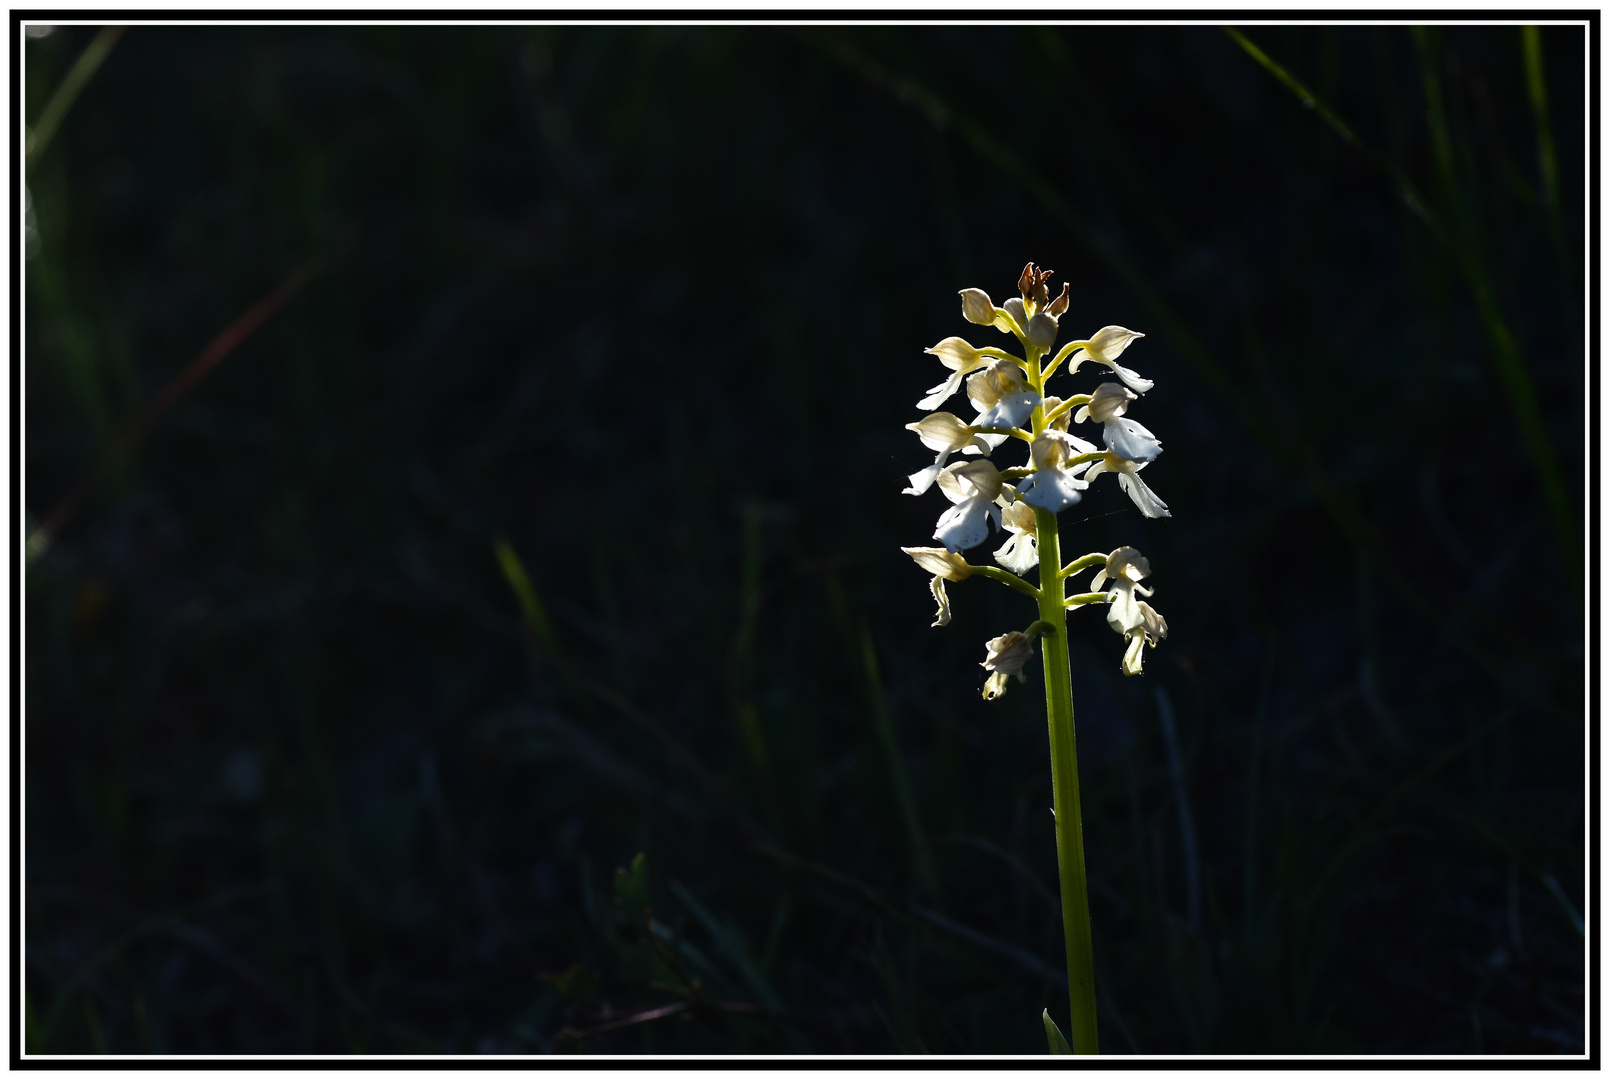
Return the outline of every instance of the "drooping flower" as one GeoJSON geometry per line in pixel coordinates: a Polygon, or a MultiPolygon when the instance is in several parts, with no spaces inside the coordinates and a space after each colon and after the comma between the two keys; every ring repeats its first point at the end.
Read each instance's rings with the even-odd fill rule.
{"type": "Polygon", "coordinates": [[[1103,472],[1117,473],[1119,485],[1147,518],[1171,517],[1168,507],[1140,478],[1138,474],[1148,463],[1128,460],[1109,450],[1103,458],[1093,463],[1085,474],[1087,483],[1103,472]]]}
{"type": "Polygon", "coordinates": [[[1014,535],[1002,547],[993,552],[995,559],[1001,566],[1021,575],[1038,564],[1036,525],[1036,515],[1031,505],[1019,500],[1004,508],[1002,512],[1002,525],[1014,535]]]}
{"type": "MultiPolygon", "coordinates": [[[[966,383],[967,396],[980,411],[972,423],[976,427],[1023,427],[1042,397],[1028,388],[1023,370],[1011,361],[995,360],[982,370],[968,377],[966,383]]],[[[993,448],[1010,436],[1004,435],[984,435],[985,439],[993,448]]]]}
{"type": "Polygon", "coordinates": [[[982,353],[960,337],[948,337],[924,352],[938,357],[945,366],[952,369],[952,373],[946,381],[930,389],[927,396],[916,404],[918,408],[927,410],[934,408],[948,399],[960,388],[962,378],[967,374],[985,366],[989,361],[982,353]]]}
{"type": "Polygon", "coordinates": [[[1086,405],[1080,407],[1074,415],[1074,420],[1081,423],[1088,419],[1102,424],[1104,428],[1104,442],[1108,450],[1127,460],[1148,463],[1156,458],[1162,451],[1160,443],[1145,426],[1123,416],[1129,403],[1137,399],[1137,395],[1119,383],[1106,382],[1099,385],[1086,405]]]}
{"type": "Polygon", "coordinates": [[[1042,433],[1031,443],[1031,455],[1037,470],[1017,486],[1018,497],[1029,505],[1057,513],[1079,501],[1082,491],[1088,487],[1088,481],[1079,476],[1086,468],[1087,464],[1069,465],[1070,461],[1080,455],[1095,452],[1096,448],[1088,442],[1053,428],[1042,433]]]}
{"type": "Polygon", "coordinates": [[[1072,374],[1085,360],[1091,360],[1109,367],[1123,383],[1138,393],[1144,394],[1154,386],[1153,381],[1145,379],[1132,370],[1117,364],[1117,359],[1132,341],[1146,335],[1115,325],[1104,327],[1089,339],[1086,346],[1075,352],[1069,362],[1067,370],[1072,374]]]}
{"type": "Polygon", "coordinates": [[[915,431],[925,446],[939,452],[933,465],[909,476],[910,486],[901,493],[916,495],[922,494],[931,486],[951,454],[956,452],[988,454],[993,447],[952,413],[938,412],[906,426],[908,430],[915,431]]]}
{"type": "Polygon", "coordinates": [[[1107,557],[1106,562],[1092,579],[1090,592],[1101,592],[1109,578],[1113,585],[1108,593],[1109,607],[1107,622],[1117,633],[1126,634],[1142,621],[1135,596],[1136,591],[1147,597],[1153,596],[1153,590],[1138,583],[1151,574],[1149,562],[1136,548],[1125,546],[1113,550],[1107,557]]]}
{"type": "Polygon", "coordinates": [[[943,469],[937,477],[937,485],[953,505],[939,517],[934,536],[952,552],[959,552],[983,542],[988,537],[988,523],[992,518],[998,528],[1001,520],[1001,508],[995,503],[1001,494],[1003,479],[996,467],[985,458],[951,465],[943,469]]]}
{"type": "Polygon", "coordinates": [[[921,568],[933,574],[929,588],[938,605],[935,622],[931,626],[947,626],[952,619],[945,587],[945,581],[961,581],[970,576],[973,569],[962,557],[943,548],[903,548],[902,551],[912,557],[921,568]]]}
{"type": "Polygon", "coordinates": [[[1142,673],[1143,655],[1143,646],[1155,647],[1157,642],[1167,638],[1168,631],[1166,622],[1146,601],[1136,601],[1139,623],[1126,632],[1128,643],[1122,663],[1123,672],[1127,677],[1142,673]]]}
{"type": "Polygon", "coordinates": [[[983,692],[984,700],[994,700],[1004,694],[1008,678],[1013,675],[1017,676],[1020,682],[1027,681],[1022,669],[1034,655],[1034,639],[1020,632],[1012,631],[986,642],[987,656],[981,666],[991,673],[986,681],[983,692]]]}

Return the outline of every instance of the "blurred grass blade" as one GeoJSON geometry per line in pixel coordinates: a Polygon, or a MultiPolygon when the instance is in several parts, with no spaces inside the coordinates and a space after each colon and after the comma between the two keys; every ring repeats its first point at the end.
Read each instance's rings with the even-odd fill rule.
{"type": "Polygon", "coordinates": [[[1045,1009],[1042,1013],[1042,1019],[1048,1041],[1050,1053],[1054,1055],[1071,1055],[1072,1051],[1058,1027],[1049,1015],[1049,1010],[1045,1009]]]}
{"type": "Polygon", "coordinates": [[[1578,936],[1585,936],[1585,929],[1583,919],[1572,902],[1565,894],[1554,875],[1550,872],[1545,872],[1542,876],[1542,881],[1562,908],[1570,921],[1578,936]]]}
{"type": "Polygon", "coordinates": [[[673,880],[669,889],[700,923],[715,942],[720,950],[732,963],[762,1002],[775,1012],[784,1012],[783,1005],[776,992],[755,965],[746,948],[734,929],[714,916],[680,883],[673,880]]]}
{"type": "Polygon", "coordinates": [[[557,652],[558,646],[557,636],[530,578],[519,557],[505,536],[500,535],[495,539],[494,549],[496,557],[506,579],[517,600],[526,626],[541,644],[551,651],[557,652]]]}
{"type": "Polygon", "coordinates": [[[44,109],[28,138],[25,152],[27,165],[31,166],[45,150],[77,97],[101,65],[126,28],[121,26],[104,26],[79,57],[44,109]]]}
{"type": "Polygon", "coordinates": [[[886,756],[899,809],[912,847],[919,879],[928,893],[937,897],[939,889],[926,835],[920,820],[906,765],[895,738],[878,667],[875,649],[869,630],[863,621],[860,627],[861,650],[874,725],[886,756]]]}
{"type": "MultiPolygon", "coordinates": [[[[1491,344],[1494,362],[1530,455],[1562,549],[1575,573],[1580,577],[1582,552],[1570,499],[1564,485],[1563,476],[1545,427],[1534,384],[1514,338],[1500,312],[1485,272],[1465,243],[1451,236],[1401,169],[1362,140],[1302,83],[1237,30],[1226,26],[1224,31],[1256,61],[1296,95],[1306,108],[1317,113],[1340,137],[1391,177],[1409,208],[1426,223],[1468,282],[1491,344]]],[[[1456,189],[1450,136],[1442,113],[1440,88],[1430,67],[1428,39],[1422,27],[1411,28],[1422,58],[1428,113],[1437,158],[1451,199],[1456,189]]]]}
{"type": "Polygon", "coordinates": [[[29,541],[29,551],[44,550],[96,485],[141,442],[152,427],[204,377],[324,269],[325,256],[321,255],[302,265],[210,341],[187,367],[132,421],[127,425],[63,498],[47,513],[29,541]]]}
{"type": "Polygon", "coordinates": [[[1539,28],[1531,25],[1521,27],[1523,56],[1529,97],[1537,130],[1538,156],[1543,201],[1549,212],[1552,226],[1558,233],[1560,229],[1560,199],[1557,161],[1549,116],[1539,28]]]}

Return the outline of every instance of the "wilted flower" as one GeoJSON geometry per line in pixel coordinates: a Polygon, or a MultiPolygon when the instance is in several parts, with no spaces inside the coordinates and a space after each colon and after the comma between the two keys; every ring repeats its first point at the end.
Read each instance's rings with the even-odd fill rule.
{"type": "Polygon", "coordinates": [[[1002,566],[1020,575],[1038,564],[1036,528],[1037,524],[1036,514],[1032,506],[1020,500],[1004,508],[1002,512],[1002,526],[1014,534],[1005,544],[994,552],[995,559],[1002,566]]]}
{"type": "Polygon", "coordinates": [[[973,569],[962,557],[943,548],[902,548],[901,550],[912,557],[922,569],[933,574],[930,586],[931,592],[939,606],[933,626],[947,626],[952,619],[945,589],[945,581],[961,581],[970,576],[973,569]]]}
{"type": "Polygon", "coordinates": [[[998,527],[1001,519],[1001,508],[995,504],[1001,493],[1003,481],[1000,473],[990,461],[982,459],[948,466],[938,474],[937,483],[940,489],[954,505],[939,518],[934,536],[945,544],[950,551],[957,552],[980,544],[988,536],[988,520],[993,519],[998,527]]]}
{"type": "Polygon", "coordinates": [[[906,425],[907,429],[916,432],[925,446],[938,452],[934,465],[909,476],[910,486],[901,493],[920,495],[932,485],[951,453],[958,452],[988,454],[993,447],[980,436],[976,435],[959,417],[947,412],[934,413],[915,423],[906,425]]]}
{"type": "Polygon", "coordinates": [[[1124,414],[1130,402],[1137,400],[1137,395],[1119,383],[1108,382],[1099,385],[1087,404],[1078,408],[1073,421],[1083,423],[1087,418],[1104,425],[1104,443],[1109,450],[1130,461],[1151,462],[1163,451],[1160,443],[1150,431],[1135,421],[1125,418],[1124,414]]]}
{"type": "Polygon", "coordinates": [[[1146,336],[1119,326],[1106,326],[1088,339],[1087,346],[1076,351],[1069,362],[1068,371],[1073,373],[1086,359],[1108,366],[1125,384],[1138,393],[1144,394],[1154,386],[1153,381],[1142,378],[1137,373],[1118,364],[1116,360],[1132,340],[1146,336]]]}
{"type": "Polygon", "coordinates": [[[1113,472],[1117,474],[1120,486],[1147,518],[1171,517],[1166,504],[1139,478],[1138,473],[1148,463],[1128,460],[1109,450],[1103,458],[1093,463],[1084,475],[1087,482],[1103,472],[1113,472]]]}
{"type": "Polygon", "coordinates": [[[1012,631],[986,642],[987,656],[981,666],[991,673],[985,683],[983,695],[986,700],[994,700],[1004,694],[1008,678],[1013,675],[1018,676],[1020,682],[1027,680],[1021,670],[1034,655],[1034,639],[1020,632],[1012,631]]]}
{"type": "Polygon", "coordinates": [[[937,356],[945,366],[952,369],[953,373],[946,381],[928,391],[928,396],[917,403],[917,407],[923,409],[933,409],[953,395],[960,386],[963,376],[986,365],[989,359],[961,337],[950,337],[925,350],[928,354],[937,356]]]}
{"type": "Polygon", "coordinates": [[[1031,445],[1031,455],[1037,470],[1017,487],[1018,498],[1030,505],[1056,513],[1078,502],[1088,482],[1078,476],[1087,465],[1068,465],[1072,459],[1082,454],[1095,452],[1096,448],[1088,442],[1055,429],[1049,429],[1036,438],[1031,445]]]}

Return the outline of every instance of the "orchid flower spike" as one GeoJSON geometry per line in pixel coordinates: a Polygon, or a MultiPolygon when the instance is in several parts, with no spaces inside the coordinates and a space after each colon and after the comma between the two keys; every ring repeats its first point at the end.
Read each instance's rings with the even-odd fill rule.
{"type": "Polygon", "coordinates": [[[962,557],[943,548],[903,548],[902,551],[912,557],[920,567],[934,575],[930,584],[930,590],[939,606],[933,626],[943,627],[951,622],[951,613],[945,588],[945,581],[963,581],[972,574],[973,568],[962,557]]]}
{"type": "Polygon", "coordinates": [[[983,694],[984,700],[995,700],[1005,693],[1008,678],[1013,675],[1017,676],[1020,682],[1027,681],[1022,669],[1034,655],[1034,639],[1020,632],[1012,631],[986,642],[987,656],[981,666],[991,673],[985,683],[983,694]]]}
{"type": "Polygon", "coordinates": [[[1087,483],[1103,472],[1117,473],[1119,485],[1147,518],[1171,517],[1167,505],[1137,476],[1147,463],[1128,460],[1109,450],[1102,459],[1093,463],[1085,474],[1087,483]]]}
{"type": "Polygon", "coordinates": [[[1137,400],[1137,395],[1121,384],[1109,382],[1099,385],[1086,405],[1079,407],[1073,419],[1081,423],[1088,419],[1104,425],[1104,443],[1108,450],[1127,460],[1148,463],[1155,459],[1162,451],[1161,444],[1149,430],[1135,421],[1125,418],[1124,414],[1130,402],[1137,400]]]}
{"type": "Polygon", "coordinates": [[[1153,381],[1142,378],[1135,372],[1118,364],[1116,359],[1126,349],[1130,342],[1146,335],[1113,325],[1104,327],[1089,339],[1085,347],[1080,349],[1071,357],[1067,370],[1073,373],[1086,359],[1108,366],[1124,384],[1141,395],[1153,388],[1153,381]]]}
{"type": "Polygon", "coordinates": [[[932,413],[920,421],[906,425],[907,429],[916,432],[926,447],[939,451],[934,464],[909,477],[910,486],[901,493],[916,495],[923,494],[932,485],[951,453],[988,454],[993,447],[956,416],[947,412],[932,413]]]}

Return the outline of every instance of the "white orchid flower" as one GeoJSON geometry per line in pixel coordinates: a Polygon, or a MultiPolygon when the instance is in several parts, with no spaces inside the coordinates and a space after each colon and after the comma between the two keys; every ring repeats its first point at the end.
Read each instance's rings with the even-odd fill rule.
{"type": "Polygon", "coordinates": [[[963,581],[972,574],[973,568],[962,557],[943,548],[902,548],[901,550],[913,558],[921,568],[933,574],[929,588],[938,605],[935,622],[930,625],[941,627],[948,625],[951,620],[951,613],[945,588],[945,581],[963,581]]]}
{"type": "Polygon", "coordinates": [[[927,396],[916,404],[918,408],[927,410],[934,408],[948,399],[960,388],[963,376],[984,366],[989,362],[989,358],[960,337],[948,337],[925,351],[928,355],[934,355],[953,372],[946,381],[930,389],[927,396]]]}
{"type": "Polygon", "coordinates": [[[1103,328],[1089,338],[1085,346],[1074,353],[1069,362],[1068,371],[1072,374],[1086,359],[1108,366],[1123,383],[1138,393],[1144,394],[1154,386],[1153,381],[1145,379],[1132,370],[1117,364],[1117,359],[1132,341],[1146,335],[1115,325],[1110,325],[1103,328]]]}
{"type": "Polygon", "coordinates": [[[1027,681],[1022,669],[1034,656],[1034,639],[1020,632],[1012,631],[986,642],[987,656],[981,666],[991,673],[985,684],[983,694],[985,700],[994,700],[1004,694],[1009,676],[1016,675],[1020,682],[1027,681]]]}
{"type": "Polygon", "coordinates": [[[1153,461],[1162,451],[1161,444],[1151,432],[1137,422],[1126,418],[1124,414],[1130,402],[1137,400],[1137,395],[1121,384],[1109,382],[1100,384],[1090,398],[1089,402],[1078,409],[1073,420],[1081,423],[1088,419],[1102,424],[1104,428],[1103,440],[1108,450],[1127,460],[1146,463],[1153,461]]]}
{"type": "Polygon", "coordinates": [[[1096,446],[1056,429],[1049,429],[1036,438],[1031,445],[1031,455],[1037,470],[1016,488],[1018,497],[1027,504],[1056,513],[1080,501],[1082,490],[1088,488],[1088,480],[1079,477],[1088,465],[1069,465],[1071,460],[1083,454],[1096,452],[1096,446]]]}
{"type": "Polygon", "coordinates": [[[901,493],[921,495],[932,485],[951,454],[957,452],[987,455],[992,449],[991,445],[953,414],[946,412],[937,412],[905,427],[909,430],[915,431],[925,446],[938,452],[935,464],[909,476],[910,486],[901,493]]]}
{"type": "Polygon", "coordinates": [[[987,458],[951,465],[942,470],[937,477],[938,487],[953,504],[938,520],[934,537],[942,542],[950,552],[959,552],[983,542],[988,537],[988,524],[992,518],[998,528],[1001,521],[1001,507],[995,504],[1002,494],[1003,478],[996,468],[987,458]]]}
{"type": "Polygon", "coordinates": [[[1109,450],[1103,458],[1093,463],[1084,475],[1087,482],[1103,472],[1117,473],[1119,485],[1147,518],[1171,517],[1167,505],[1137,476],[1147,463],[1143,461],[1131,461],[1109,450]]]}
{"type": "Polygon", "coordinates": [[[997,562],[1007,569],[1022,575],[1038,564],[1036,513],[1031,505],[1017,500],[1002,510],[1002,526],[1013,534],[1007,542],[993,553],[997,562]]]}
{"type": "MultiPolygon", "coordinates": [[[[989,366],[966,379],[966,393],[980,413],[972,422],[973,427],[1024,427],[1042,396],[1027,388],[1023,370],[1010,361],[995,360],[989,366]]],[[[1000,434],[984,434],[983,438],[993,449],[1010,436],[1000,434]]]]}
{"type": "Polygon", "coordinates": [[[1103,592],[1103,587],[1110,578],[1113,585],[1108,592],[1109,606],[1107,622],[1117,633],[1126,634],[1143,622],[1135,595],[1137,591],[1148,598],[1154,591],[1138,583],[1151,574],[1149,562],[1136,548],[1125,546],[1111,552],[1103,566],[1092,579],[1090,592],[1103,592]]]}

